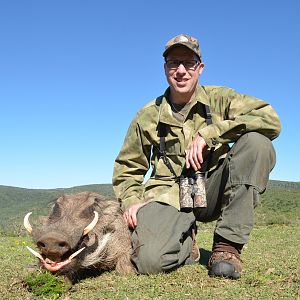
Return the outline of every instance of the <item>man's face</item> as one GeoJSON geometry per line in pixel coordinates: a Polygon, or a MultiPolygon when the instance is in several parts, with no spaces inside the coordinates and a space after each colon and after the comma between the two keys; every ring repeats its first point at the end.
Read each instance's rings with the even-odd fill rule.
{"type": "Polygon", "coordinates": [[[182,47],[178,46],[180,47],[176,47],[169,52],[166,58],[166,62],[164,66],[166,77],[171,89],[171,95],[174,97],[182,97],[183,100],[186,99],[190,100],[190,98],[193,94],[197,85],[199,75],[203,72],[204,64],[199,62],[199,59],[195,53],[189,49],[183,46],[182,47]],[[196,63],[193,65],[193,61],[196,63]]]}

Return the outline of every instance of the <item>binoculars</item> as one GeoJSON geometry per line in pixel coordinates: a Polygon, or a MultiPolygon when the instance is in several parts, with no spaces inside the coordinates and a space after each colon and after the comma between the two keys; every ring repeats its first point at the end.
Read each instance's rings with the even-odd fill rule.
{"type": "Polygon", "coordinates": [[[180,204],[180,209],[187,208],[196,208],[207,207],[204,173],[198,172],[193,174],[181,175],[179,179],[179,190],[180,196],[179,200],[180,204]]]}

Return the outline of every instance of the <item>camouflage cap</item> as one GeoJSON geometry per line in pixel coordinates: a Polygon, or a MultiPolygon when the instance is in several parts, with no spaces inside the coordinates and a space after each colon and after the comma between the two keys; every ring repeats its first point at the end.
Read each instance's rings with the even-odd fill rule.
{"type": "Polygon", "coordinates": [[[186,47],[193,51],[201,60],[201,51],[198,40],[195,38],[186,34],[181,34],[179,35],[174,37],[166,43],[165,50],[162,56],[166,57],[169,51],[173,48],[181,45],[186,47]]]}

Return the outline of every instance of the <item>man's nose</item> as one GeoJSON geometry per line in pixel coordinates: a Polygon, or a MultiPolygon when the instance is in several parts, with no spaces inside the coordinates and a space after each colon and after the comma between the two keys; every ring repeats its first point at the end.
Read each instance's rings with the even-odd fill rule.
{"type": "Polygon", "coordinates": [[[177,69],[177,72],[180,73],[185,73],[186,71],[185,67],[184,67],[183,63],[180,63],[177,69]]]}

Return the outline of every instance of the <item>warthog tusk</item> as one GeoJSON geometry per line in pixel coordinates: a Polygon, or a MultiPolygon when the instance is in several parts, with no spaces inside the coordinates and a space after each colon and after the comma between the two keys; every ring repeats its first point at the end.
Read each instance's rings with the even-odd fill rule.
{"type": "Polygon", "coordinates": [[[43,256],[31,248],[27,246],[26,246],[29,251],[35,256],[39,258],[43,266],[43,267],[52,272],[56,272],[62,268],[70,263],[72,259],[85,249],[85,246],[74,253],[67,259],[65,261],[57,262],[52,261],[47,258],[46,259],[46,260],[42,257],[43,256]]]}
{"type": "Polygon", "coordinates": [[[84,247],[75,252],[71,255],[70,256],[68,259],[69,260],[71,260],[86,248],[84,247]]]}
{"type": "Polygon", "coordinates": [[[33,213],[31,212],[30,212],[26,214],[24,218],[24,226],[29,233],[31,234],[32,232],[32,227],[29,222],[29,216],[33,213]]]}
{"type": "Polygon", "coordinates": [[[98,221],[99,217],[98,212],[96,211],[94,211],[95,216],[94,217],[93,221],[86,227],[85,228],[83,231],[83,235],[86,235],[87,234],[94,228],[98,221]]]}
{"type": "MultiPolygon", "coordinates": [[[[28,246],[25,247],[35,256],[41,260],[44,261],[44,258],[41,256],[42,255],[28,246]]],[[[67,260],[71,260],[75,257],[86,248],[84,247],[75,252],[71,255],[70,256],[67,260]]]]}
{"type": "Polygon", "coordinates": [[[35,256],[41,260],[44,261],[44,258],[40,255],[42,254],[40,254],[31,248],[27,246],[25,247],[35,256]]]}

